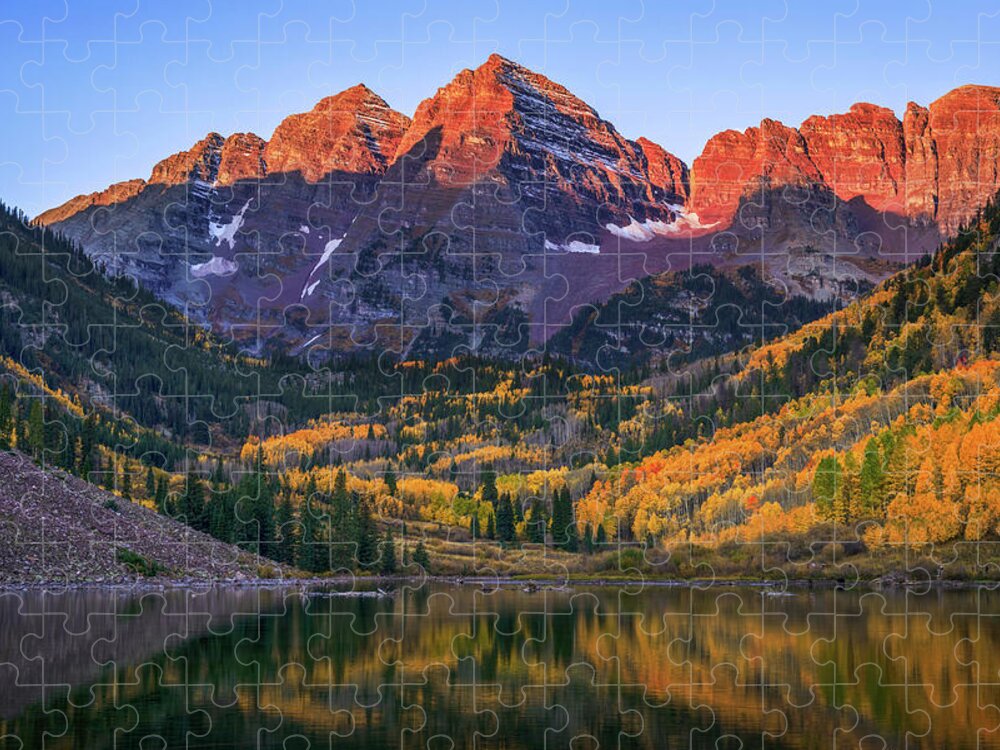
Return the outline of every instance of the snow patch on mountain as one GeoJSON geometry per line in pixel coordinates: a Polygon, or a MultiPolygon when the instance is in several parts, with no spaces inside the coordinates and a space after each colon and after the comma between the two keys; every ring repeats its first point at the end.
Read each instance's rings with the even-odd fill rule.
{"type": "Polygon", "coordinates": [[[557,244],[545,239],[545,249],[549,251],[590,254],[600,254],[600,245],[587,243],[581,241],[575,240],[565,244],[557,244]]]}
{"type": "Polygon", "coordinates": [[[236,241],[236,234],[242,226],[244,222],[244,215],[253,199],[251,198],[246,202],[238,213],[227,223],[221,223],[210,221],[208,229],[210,236],[214,238],[216,246],[220,246],[223,242],[227,242],[230,248],[233,249],[236,241]]]}
{"type": "Polygon", "coordinates": [[[192,277],[201,278],[208,276],[228,276],[238,271],[239,267],[236,262],[223,258],[214,255],[209,261],[197,264],[191,264],[189,268],[192,277]]]}
{"type": "Polygon", "coordinates": [[[623,239],[641,243],[650,241],[659,236],[666,236],[686,231],[710,229],[718,224],[718,222],[708,225],[702,224],[697,214],[693,212],[685,212],[683,206],[676,204],[668,204],[668,208],[675,214],[676,218],[673,222],[666,222],[648,219],[640,223],[630,215],[628,224],[623,226],[609,223],[604,226],[612,234],[623,239]]]}
{"type": "Polygon", "coordinates": [[[327,242],[322,253],[321,257],[310,272],[306,279],[306,283],[303,288],[300,294],[300,301],[312,295],[320,283],[322,279],[318,279],[310,283],[313,277],[330,258],[342,242],[344,238],[342,237],[337,239],[333,239],[327,242]]]}
{"type": "Polygon", "coordinates": [[[325,247],[320,259],[309,274],[309,279],[327,262],[337,248],[342,242],[344,238],[340,238],[331,240],[326,243],[325,247]]]}
{"type": "Polygon", "coordinates": [[[320,283],[322,279],[318,279],[312,283],[306,285],[303,289],[300,295],[300,300],[304,300],[308,296],[312,294],[320,283]]]}

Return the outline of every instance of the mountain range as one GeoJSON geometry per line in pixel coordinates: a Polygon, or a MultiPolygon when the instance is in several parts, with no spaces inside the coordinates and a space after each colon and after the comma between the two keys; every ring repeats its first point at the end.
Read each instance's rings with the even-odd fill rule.
{"type": "MultiPolygon", "coordinates": [[[[322,100],[309,112],[288,116],[266,141],[253,133],[212,134],[157,164],[149,178],[122,182],[50,209],[34,219],[73,240],[107,274],[127,277],[195,320],[255,351],[393,350],[408,356],[446,355],[463,348],[486,354],[539,346],[589,315],[615,322],[603,306],[616,294],[630,289],[630,305],[640,306],[663,274],[706,263],[723,272],[753,263],[779,300],[799,297],[830,303],[855,294],[937,247],[942,238],[959,230],[1000,186],[1000,88],[963,85],[925,107],[910,102],[901,121],[890,109],[861,102],[844,114],[810,117],[797,128],[767,119],[743,132],[727,130],[712,137],[690,167],[649,139],[629,140],[565,87],[496,54],[475,70],[464,70],[406,117],[362,84],[322,100]]],[[[630,326],[652,324],[632,314],[630,326]]]]}

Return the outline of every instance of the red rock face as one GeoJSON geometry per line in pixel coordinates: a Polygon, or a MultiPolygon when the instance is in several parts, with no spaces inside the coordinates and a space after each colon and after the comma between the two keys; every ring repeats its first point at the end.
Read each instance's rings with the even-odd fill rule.
{"type": "Polygon", "coordinates": [[[310,112],[289,116],[276,129],[264,151],[264,159],[270,173],[299,172],[308,182],[318,182],[333,171],[355,174],[382,174],[393,159],[404,132],[409,124],[409,118],[391,109],[380,97],[362,84],[322,100],[310,112]]]}
{"type": "Polygon", "coordinates": [[[652,188],[668,189],[671,200],[686,194],[686,166],[655,144],[645,141],[653,158],[640,145],[621,136],[612,124],[600,118],[599,114],[563,86],[495,54],[477,69],[461,71],[450,83],[420,105],[397,150],[397,162],[408,158],[422,170],[406,179],[415,185],[434,184],[449,188],[465,188],[486,183],[509,186],[522,203],[520,211],[529,210],[539,205],[582,213],[590,211],[589,224],[597,224],[597,208],[606,207],[613,215],[619,208],[621,216],[663,217],[667,212],[652,188]]]}
{"type": "Polygon", "coordinates": [[[910,103],[902,122],[886,108],[859,103],[843,114],[810,117],[797,129],[769,119],[743,132],[728,130],[711,137],[690,171],[682,161],[648,139],[629,140],[565,87],[495,54],[476,70],[465,70],[420,105],[411,123],[362,84],[322,100],[310,111],[285,118],[268,142],[249,132],[223,137],[216,132],[156,165],[148,180],[131,180],[72,200],[36,218],[76,240],[115,273],[127,273],[171,303],[201,305],[204,321],[226,332],[271,330],[294,344],[312,339],[316,324],[339,325],[345,341],[372,341],[389,328],[403,332],[397,346],[408,349],[432,321],[444,329],[458,320],[486,323],[473,347],[496,337],[544,340],[572,307],[606,298],[633,275],[672,264],[671,252],[702,253],[721,263],[764,257],[788,269],[805,247],[807,260],[842,251],[869,260],[906,250],[911,258],[952,232],[1000,187],[1000,89],[972,86],[958,88],[925,108],[910,103]],[[288,322],[300,311],[312,330],[288,322]],[[565,309],[551,310],[548,299],[558,298],[565,309]]]}
{"type": "Polygon", "coordinates": [[[902,212],[903,206],[899,198],[905,179],[905,153],[902,125],[891,110],[869,104],[862,103],[854,105],[848,113],[826,117],[816,116],[810,117],[800,126],[799,131],[804,139],[809,158],[816,167],[824,184],[830,187],[840,200],[848,201],[860,195],[875,210],[902,212]]]}
{"type": "Polygon", "coordinates": [[[221,152],[225,139],[217,133],[212,132],[187,151],[180,152],[164,159],[155,165],[148,181],[150,185],[178,185],[191,181],[214,182],[217,176],[221,152]]]}
{"type": "Polygon", "coordinates": [[[220,185],[231,185],[242,180],[262,179],[267,173],[267,168],[264,156],[266,142],[254,133],[238,133],[228,137],[222,145],[216,181],[220,185]]]}
{"type": "Polygon", "coordinates": [[[111,185],[104,190],[74,197],[60,206],[52,208],[36,217],[35,221],[43,225],[48,225],[63,221],[92,207],[109,206],[124,202],[137,195],[148,185],[144,179],[134,179],[111,185]]]}
{"type": "Polygon", "coordinates": [[[845,202],[859,198],[876,211],[901,217],[916,225],[937,224],[943,236],[952,233],[1000,188],[1000,89],[966,85],[938,99],[927,109],[910,102],[902,122],[888,109],[869,104],[855,104],[847,114],[809,117],[798,130],[767,120],[743,133],[728,130],[712,138],[692,166],[692,193],[688,208],[704,219],[726,223],[734,219],[742,200],[752,200],[763,184],[772,190],[809,181],[845,202]]]}
{"type": "Polygon", "coordinates": [[[742,200],[747,199],[754,200],[761,189],[773,189],[789,185],[803,186],[822,180],[817,167],[808,158],[806,144],[799,132],[776,121],[765,119],[758,128],[750,128],[743,132],[728,130],[713,137],[692,167],[689,211],[697,214],[703,225],[725,224],[734,218],[742,200]]]}
{"type": "Polygon", "coordinates": [[[677,157],[667,151],[661,146],[641,136],[636,142],[646,158],[648,178],[653,187],[659,189],[667,200],[683,205],[688,200],[690,180],[688,166],[677,157]]]}
{"type": "Polygon", "coordinates": [[[981,86],[963,86],[943,96],[930,105],[928,129],[933,142],[937,165],[936,194],[937,209],[935,219],[947,231],[954,231],[962,220],[968,218],[978,207],[995,194],[1000,181],[1000,89],[981,86]]]}

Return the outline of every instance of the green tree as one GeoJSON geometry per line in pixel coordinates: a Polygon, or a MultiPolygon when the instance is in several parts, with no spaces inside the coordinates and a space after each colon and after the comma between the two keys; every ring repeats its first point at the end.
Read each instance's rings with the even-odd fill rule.
{"type": "Polygon", "coordinates": [[[267,557],[274,556],[274,513],[273,492],[264,470],[262,450],[259,448],[253,471],[249,472],[242,478],[237,487],[236,513],[242,521],[237,537],[238,543],[245,549],[255,554],[267,557]]]}
{"type": "Polygon", "coordinates": [[[168,487],[166,477],[162,476],[157,481],[155,496],[155,502],[157,510],[162,514],[167,515],[169,510],[168,505],[168,487]]]}
{"type": "Polygon", "coordinates": [[[516,533],[514,518],[514,512],[512,507],[510,495],[505,493],[497,500],[496,521],[496,527],[495,532],[498,540],[505,544],[515,541],[516,533]]]}
{"type": "Polygon", "coordinates": [[[426,572],[430,572],[431,562],[429,554],[424,544],[423,538],[418,542],[412,556],[413,563],[421,566],[426,572]]]}
{"type": "Polygon", "coordinates": [[[490,504],[492,509],[495,509],[499,498],[496,482],[496,474],[489,465],[483,472],[481,495],[481,500],[490,504]]]}
{"type": "Polygon", "coordinates": [[[536,499],[531,505],[528,517],[526,521],[528,541],[537,544],[544,544],[547,521],[543,506],[536,499]]]}
{"type": "Polygon", "coordinates": [[[12,444],[12,434],[14,403],[14,395],[8,383],[4,382],[0,388],[0,450],[6,450],[10,448],[12,444]]]}
{"type": "Polygon", "coordinates": [[[397,571],[397,560],[394,540],[390,529],[387,527],[381,546],[380,574],[387,576],[394,575],[397,571]]]}
{"type": "Polygon", "coordinates": [[[154,499],[156,491],[156,481],[152,466],[149,466],[145,476],[145,497],[151,500],[154,499]]]}
{"type": "Polygon", "coordinates": [[[595,546],[599,548],[602,545],[606,544],[607,540],[607,536],[606,531],[603,524],[598,524],[595,536],[595,546]]]}
{"type": "Polygon", "coordinates": [[[357,507],[347,489],[346,474],[344,470],[340,469],[335,479],[333,496],[331,500],[330,527],[330,541],[329,564],[333,570],[353,570],[358,559],[357,546],[357,507]]]}
{"type": "Polygon", "coordinates": [[[554,546],[569,551],[577,551],[579,544],[579,539],[574,518],[572,503],[568,487],[563,487],[562,490],[555,490],[553,497],[553,508],[551,526],[554,546]]]}
{"type": "Polygon", "coordinates": [[[357,565],[363,569],[370,570],[374,568],[378,561],[378,536],[377,527],[372,512],[369,498],[365,495],[357,495],[354,504],[357,509],[356,534],[357,565]]]}
{"type": "Polygon", "coordinates": [[[884,504],[884,479],[883,460],[880,452],[879,443],[875,438],[870,438],[866,444],[860,472],[859,487],[861,512],[867,515],[881,514],[884,504]]]}
{"type": "Polygon", "coordinates": [[[387,466],[383,476],[383,480],[385,483],[389,494],[393,497],[397,497],[397,480],[391,461],[387,466]]]}
{"type": "Polygon", "coordinates": [[[78,474],[88,482],[93,480],[92,473],[96,471],[95,441],[96,425],[96,419],[92,413],[85,419],[81,433],[78,474]]]}
{"type": "Polygon", "coordinates": [[[594,549],[594,543],[593,532],[590,524],[588,522],[585,526],[583,538],[583,551],[589,555],[593,553],[594,549]]]}
{"type": "Polygon", "coordinates": [[[812,495],[821,516],[830,519],[834,518],[834,504],[838,499],[842,490],[842,470],[839,462],[836,457],[831,455],[823,458],[816,468],[812,484],[812,495]]]}
{"type": "Polygon", "coordinates": [[[282,498],[277,510],[275,521],[278,543],[276,551],[276,557],[277,561],[289,564],[294,564],[297,553],[296,547],[297,539],[294,526],[294,516],[290,492],[286,489],[282,493],[282,498]]]}
{"type": "Polygon", "coordinates": [[[40,400],[33,399],[29,408],[28,425],[28,437],[30,453],[37,460],[41,460],[43,455],[45,444],[44,413],[42,404],[40,400]]]}
{"type": "Polygon", "coordinates": [[[235,491],[232,487],[214,490],[209,501],[208,522],[208,533],[219,540],[229,543],[233,542],[233,534],[235,521],[234,512],[236,501],[235,491]]]}
{"type": "Polygon", "coordinates": [[[304,570],[315,573],[324,572],[330,569],[330,559],[331,551],[329,543],[328,526],[325,510],[325,504],[320,502],[316,487],[315,479],[311,476],[300,509],[300,534],[296,564],[304,570]]]}
{"type": "Polygon", "coordinates": [[[129,502],[133,501],[132,492],[132,487],[131,474],[129,470],[127,462],[125,462],[123,467],[121,487],[121,495],[123,499],[129,502]]]}
{"type": "Polygon", "coordinates": [[[204,487],[194,471],[188,471],[185,482],[185,489],[178,504],[178,513],[182,520],[190,526],[200,530],[205,530],[204,518],[205,506],[204,487]]]}

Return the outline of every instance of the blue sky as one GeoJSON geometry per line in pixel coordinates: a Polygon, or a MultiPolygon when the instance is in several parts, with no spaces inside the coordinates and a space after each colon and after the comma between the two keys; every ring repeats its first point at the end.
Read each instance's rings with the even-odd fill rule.
{"type": "Polygon", "coordinates": [[[6,0],[0,6],[0,197],[32,214],[118,180],[147,176],[154,162],[195,142],[209,132],[254,131],[266,138],[286,114],[309,109],[318,99],[363,81],[406,115],[462,68],[477,66],[494,50],[563,83],[631,138],[647,135],[690,163],[711,135],[726,128],[744,129],[766,116],[796,125],[811,114],[844,111],[856,100],[874,101],[902,112],[909,99],[925,104],[963,83],[1000,84],[1000,12],[992,2],[927,2],[656,0],[640,1],[506,0],[285,1],[127,0],[6,0]]]}

